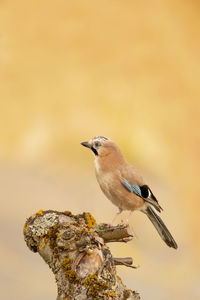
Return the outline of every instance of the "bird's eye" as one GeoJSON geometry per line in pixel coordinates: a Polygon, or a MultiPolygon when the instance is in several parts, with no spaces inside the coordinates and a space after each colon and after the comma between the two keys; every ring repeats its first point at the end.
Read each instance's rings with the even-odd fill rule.
{"type": "Polygon", "coordinates": [[[101,146],[100,142],[96,141],[98,142],[94,142],[96,143],[94,144],[97,149],[100,145],[101,146]]]}

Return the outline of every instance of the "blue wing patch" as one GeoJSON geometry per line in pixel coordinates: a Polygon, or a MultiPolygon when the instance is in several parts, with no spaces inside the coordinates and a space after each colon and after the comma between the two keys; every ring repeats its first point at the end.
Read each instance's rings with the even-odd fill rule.
{"type": "Polygon", "coordinates": [[[132,184],[131,184],[124,178],[122,178],[122,181],[125,187],[131,192],[136,194],[137,196],[142,197],[141,190],[139,186],[132,184]]]}

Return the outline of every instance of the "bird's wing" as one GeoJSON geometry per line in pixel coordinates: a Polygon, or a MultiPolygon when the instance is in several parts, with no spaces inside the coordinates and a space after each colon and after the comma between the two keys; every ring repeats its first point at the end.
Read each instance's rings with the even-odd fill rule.
{"type": "Polygon", "coordinates": [[[128,167],[124,167],[120,170],[121,176],[121,181],[124,187],[132,193],[133,193],[142,198],[147,202],[152,205],[156,210],[160,212],[162,209],[158,202],[156,198],[149,187],[145,184],[141,176],[138,174],[136,169],[135,169],[131,166],[126,166],[128,167]]]}

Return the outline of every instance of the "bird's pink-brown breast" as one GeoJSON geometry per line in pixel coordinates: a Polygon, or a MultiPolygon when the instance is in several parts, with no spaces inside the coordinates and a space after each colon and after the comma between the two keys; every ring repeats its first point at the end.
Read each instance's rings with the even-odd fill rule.
{"type": "MultiPolygon", "coordinates": [[[[122,183],[122,176],[121,172],[119,168],[114,168],[116,169],[111,168],[112,170],[101,168],[101,164],[98,157],[96,164],[96,177],[101,189],[107,198],[115,205],[121,210],[131,210],[140,209],[144,204],[144,200],[133,193],[132,193],[125,188],[122,183]]],[[[125,168],[125,161],[123,164],[125,168]]]]}

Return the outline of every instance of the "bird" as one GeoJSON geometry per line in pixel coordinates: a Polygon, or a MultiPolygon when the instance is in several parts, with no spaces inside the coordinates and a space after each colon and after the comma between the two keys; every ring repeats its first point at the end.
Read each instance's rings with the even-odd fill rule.
{"type": "Polygon", "coordinates": [[[147,216],[154,226],[163,241],[170,247],[177,249],[178,245],[162,220],[158,214],[162,211],[162,207],[161,207],[149,186],[146,183],[143,178],[135,168],[127,162],[119,148],[115,143],[115,142],[108,138],[103,136],[95,136],[95,137],[86,142],[82,142],[81,145],[90,149],[95,154],[95,169],[96,177],[102,191],[105,195],[114,205],[118,207],[118,211],[113,221],[113,222],[122,211],[126,210],[130,211],[130,215],[137,210],[142,212],[147,216]]]}

